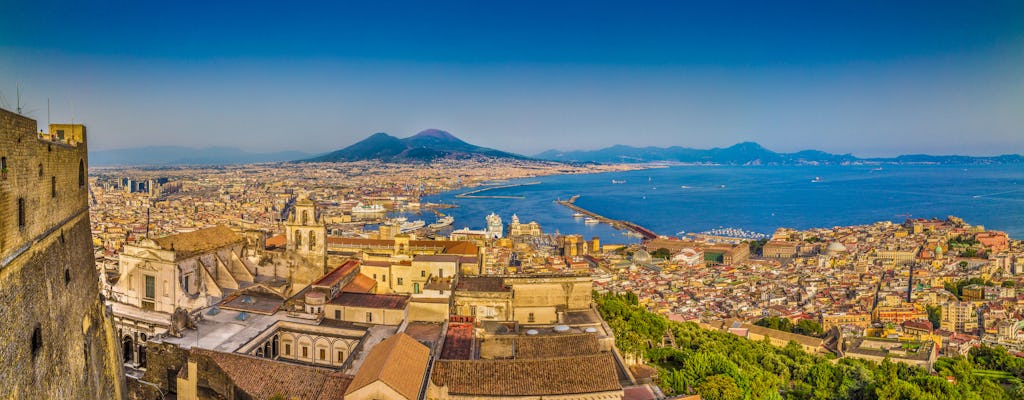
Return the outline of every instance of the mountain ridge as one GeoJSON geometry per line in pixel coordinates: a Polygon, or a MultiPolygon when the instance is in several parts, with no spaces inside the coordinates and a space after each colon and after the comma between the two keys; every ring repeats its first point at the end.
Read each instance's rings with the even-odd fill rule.
{"type": "Polygon", "coordinates": [[[803,150],[791,153],[781,153],[770,150],[755,142],[741,142],[725,148],[698,149],[680,146],[658,147],[654,146],[638,147],[623,145],[615,145],[596,150],[561,151],[552,149],[534,155],[535,158],[563,162],[631,163],[672,162],[702,164],[747,165],[836,165],[861,164],[1011,164],[1024,163],[1024,156],[1017,154],[1007,154],[995,156],[932,155],[920,154],[901,155],[896,157],[884,157],[862,158],[848,154],[837,154],[816,150],[803,150]]]}

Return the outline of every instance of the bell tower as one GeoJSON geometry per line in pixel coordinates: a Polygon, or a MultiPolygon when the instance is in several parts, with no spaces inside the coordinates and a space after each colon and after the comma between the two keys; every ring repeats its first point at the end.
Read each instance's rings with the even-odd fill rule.
{"type": "Polygon", "coordinates": [[[292,212],[285,224],[286,229],[287,249],[303,256],[315,265],[326,268],[326,227],[322,216],[317,213],[316,204],[308,198],[302,198],[296,202],[292,212]]]}

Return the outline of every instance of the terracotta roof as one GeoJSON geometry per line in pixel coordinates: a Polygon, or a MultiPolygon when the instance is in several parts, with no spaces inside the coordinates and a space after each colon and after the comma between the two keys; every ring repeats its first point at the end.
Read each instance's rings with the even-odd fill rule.
{"type": "Polygon", "coordinates": [[[574,356],[595,354],[600,352],[600,346],[596,335],[588,333],[580,334],[561,334],[537,336],[515,336],[515,359],[523,359],[574,356]]]}
{"type": "Polygon", "coordinates": [[[191,348],[190,357],[200,357],[208,359],[230,378],[233,384],[253,398],[269,398],[276,395],[282,395],[286,398],[317,400],[324,399],[340,399],[352,380],[352,377],[328,369],[291,364],[262,358],[232,353],[225,353],[196,348],[191,348]]]}
{"type": "Polygon", "coordinates": [[[438,255],[418,255],[414,256],[413,261],[428,262],[446,262],[457,263],[460,257],[459,255],[451,254],[442,254],[438,255]]]}
{"type": "Polygon", "coordinates": [[[464,277],[457,282],[456,290],[463,291],[488,292],[509,292],[511,288],[505,285],[503,279],[498,277],[464,277]]]}
{"type": "Polygon", "coordinates": [[[360,265],[359,261],[353,260],[349,260],[325,275],[312,284],[315,286],[332,286],[336,284],[344,278],[355,271],[360,265]]]}
{"type": "Polygon", "coordinates": [[[409,300],[409,296],[401,295],[382,295],[363,293],[342,293],[330,301],[331,304],[346,306],[372,308],[401,309],[405,308],[409,300]]]}
{"type": "Polygon", "coordinates": [[[464,323],[449,323],[440,357],[442,359],[448,359],[469,360],[472,352],[473,339],[472,334],[473,328],[472,324],[464,323]]]}
{"type": "Polygon", "coordinates": [[[404,333],[399,333],[373,346],[362,365],[345,392],[346,396],[379,380],[396,391],[407,399],[418,399],[423,380],[428,366],[430,355],[430,349],[404,333]]]}
{"type": "Polygon", "coordinates": [[[582,394],[622,390],[611,353],[602,353],[593,355],[523,360],[436,360],[430,380],[434,385],[447,387],[449,394],[476,396],[533,396],[582,394]]]}
{"type": "Polygon", "coordinates": [[[373,289],[377,285],[377,281],[361,273],[355,276],[351,282],[342,288],[342,292],[357,293],[372,293],[373,289]]]}
{"type": "Polygon", "coordinates": [[[173,249],[179,256],[186,256],[201,253],[241,241],[242,239],[232,230],[225,226],[220,225],[203,229],[191,232],[177,234],[155,239],[154,240],[162,249],[167,250],[173,249]]]}
{"type": "Polygon", "coordinates": [[[265,247],[269,249],[274,248],[285,247],[287,243],[287,237],[283,234],[279,234],[266,239],[265,243],[265,247]]]}

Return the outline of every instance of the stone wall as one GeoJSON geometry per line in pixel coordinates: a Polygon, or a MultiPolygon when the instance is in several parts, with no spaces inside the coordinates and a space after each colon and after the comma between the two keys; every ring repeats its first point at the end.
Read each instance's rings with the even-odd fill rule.
{"type": "Polygon", "coordinates": [[[125,391],[118,344],[107,312],[100,297],[93,253],[87,202],[87,181],[79,186],[79,166],[84,170],[87,164],[85,143],[75,146],[43,141],[37,138],[35,121],[0,109],[0,156],[6,159],[7,172],[0,177],[0,305],[0,392],[0,398],[30,398],[121,399],[125,391]],[[19,202],[24,216],[19,217],[19,202]]]}

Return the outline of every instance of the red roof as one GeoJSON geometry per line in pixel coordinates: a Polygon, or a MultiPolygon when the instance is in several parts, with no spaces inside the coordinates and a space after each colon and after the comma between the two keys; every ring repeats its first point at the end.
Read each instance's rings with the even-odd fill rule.
{"type": "Polygon", "coordinates": [[[359,261],[355,260],[350,260],[336,268],[313,283],[314,286],[322,286],[329,287],[335,285],[345,277],[354,272],[359,265],[359,261]]]}
{"type": "Polygon", "coordinates": [[[409,301],[409,297],[404,295],[381,295],[362,293],[343,293],[330,301],[330,304],[345,306],[371,308],[396,309],[404,309],[409,301]]]}

